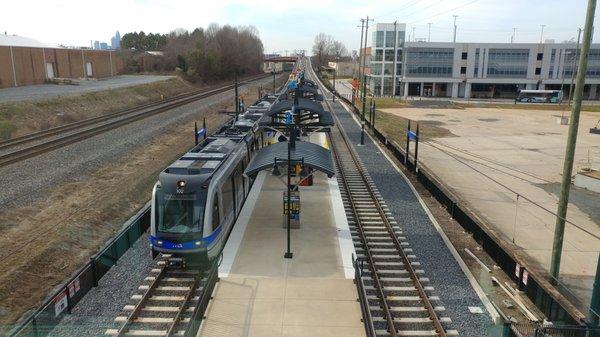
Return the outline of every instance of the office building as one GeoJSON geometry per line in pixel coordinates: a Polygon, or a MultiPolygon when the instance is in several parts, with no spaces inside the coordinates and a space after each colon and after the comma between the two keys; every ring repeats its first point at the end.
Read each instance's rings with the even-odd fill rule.
{"type": "MultiPolygon", "coordinates": [[[[478,98],[515,98],[520,90],[526,89],[553,90],[563,90],[564,96],[568,96],[573,71],[578,64],[579,54],[574,43],[457,43],[435,42],[404,42],[405,26],[399,23],[394,30],[394,24],[377,24],[373,39],[370,65],[371,75],[368,83],[373,94],[379,96],[418,96],[478,98]]],[[[594,44],[589,54],[587,75],[584,90],[584,99],[600,99],[598,89],[600,82],[600,45],[594,44]]]]}

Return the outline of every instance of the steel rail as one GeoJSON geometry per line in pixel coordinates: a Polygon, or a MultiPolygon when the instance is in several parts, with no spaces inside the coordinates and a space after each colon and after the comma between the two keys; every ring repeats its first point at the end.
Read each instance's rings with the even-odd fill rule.
{"type": "Polygon", "coordinates": [[[139,315],[141,311],[144,307],[152,295],[153,291],[157,288],[161,280],[164,276],[167,270],[168,263],[165,263],[161,268],[159,273],[149,287],[144,293],[140,301],[136,304],[134,308],[117,332],[115,336],[120,337],[124,336],[128,331],[130,326],[139,315]]]}
{"type": "Polygon", "coordinates": [[[194,282],[186,295],[183,302],[180,307],[176,315],[173,320],[173,322],[167,331],[166,337],[171,337],[175,334],[177,330],[177,326],[180,322],[183,314],[187,308],[187,304],[191,301],[199,286],[199,277],[195,275],[194,282]]]}
{"type": "MultiPolygon", "coordinates": [[[[109,117],[103,116],[99,119],[80,121],[82,123],[75,125],[69,124],[58,130],[54,129],[47,134],[38,133],[36,137],[27,139],[23,138],[15,140],[20,144],[41,139],[65,132],[79,129],[89,125],[93,126],[54,139],[0,155],[0,168],[7,165],[77,142],[87,138],[113,129],[172,109],[192,102],[201,99],[227,91],[234,87],[232,84],[219,88],[175,99],[170,102],[161,102],[151,107],[150,110],[143,110],[149,107],[131,111],[117,113],[109,117]],[[107,120],[109,121],[105,123],[100,123],[107,120]],[[115,120],[110,121],[113,117],[115,120]]],[[[245,84],[260,79],[265,78],[263,76],[241,83],[245,84]]],[[[8,147],[8,144],[4,144],[3,147],[8,147]]]]}
{"type": "Polygon", "coordinates": [[[391,311],[386,300],[386,296],[383,290],[383,286],[380,279],[375,266],[375,261],[373,257],[364,232],[362,222],[359,216],[352,194],[350,191],[350,187],[346,177],[346,173],[341,159],[332,136],[329,133],[329,139],[336,164],[338,172],[338,178],[340,178],[346,191],[348,191],[347,196],[350,201],[349,204],[360,235],[360,239],[363,246],[369,269],[374,282],[377,295],[380,300],[380,304],[384,312],[384,316],[388,326],[388,332],[394,337],[398,336],[395,327],[391,311]]]}
{"type": "MultiPolygon", "coordinates": [[[[334,113],[330,103],[327,100],[326,103],[330,110],[336,122],[337,128],[343,141],[347,148],[350,155],[371,198],[372,199],[389,235],[392,240],[400,258],[403,262],[405,268],[419,295],[421,302],[425,308],[430,319],[434,326],[436,334],[440,337],[446,337],[446,333],[439,318],[436,313],[434,307],[431,303],[415,271],[391,225],[380,202],[376,196],[371,185],[368,181],[360,160],[353,147],[350,143],[347,135],[344,130],[340,125],[339,119],[334,113]]],[[[365,243],[364,233],[360,225],[358,226],[361,240],[365,248],[365,252],[368,252],[368,247],[365,243]]],[[[355,221],[360,224],[355,207],[351,201],[352,210],[355,216],[355,221]]],[[[337,158],[336,144],[331,141],[334,154],[337,158]]],[[[376,269],[369,260],[369,268],[376,269]]],[[[382,298],[387,308],[387,303],[384,296],[382,298]]],[[[377,276],[376,273],[372,273],[375,281],[377,276]]],[[[350,190],[347,190],[350,198],[351,194],[350,190]]],[[[382,289],[378,289],[378,292],[382,292],[382,289]]],[[[392,326],[395,334],[395,326],[392,326]]],[[[386,312],[386,316],[390,313],[386,312]]]]}

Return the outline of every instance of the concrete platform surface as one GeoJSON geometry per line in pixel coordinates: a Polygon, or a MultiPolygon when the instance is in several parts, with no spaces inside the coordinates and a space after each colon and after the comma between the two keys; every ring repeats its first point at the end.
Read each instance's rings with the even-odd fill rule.
{"type": "Polygon", "coordinates": [[[78,80],[79,85],[66,85],[46,84],[23,86],[0,89],[0,103],[22,101],[30,101],[50,99],[56,97],[74,95],[90,92],[113,89],[130,86],[150,83],[160,81],[167,80],[175,76],[145,75],[120,75],[104,79],[92,80],[78,80]]]}
{"type": "Polygon", "coordinates": [[[244,207],[253,211],[241,214],[224,251],[224,261],[220,270],[221,278],[217,285],[198,336],[364,336],[364,327],[361,321],[361,313],[354,284],[347,276],[343,255],[353,253],[353,248],[349,250],[345,242],[350,236],[345,229],[336,224],[333,203],[342,201],[330,198],[335,185],[327,177],[320,173],[316,175],[314,187],[300,187],[301,201],[301,229],[292,229],[291,242],[293,259],[284,259],[283,255],[286,249],[286,231],[282,226],[282,196],[285,186],[282,180],[264,172],[257,179],[252,191],[261,190],[255,201],[249,199],[244,207]]]}

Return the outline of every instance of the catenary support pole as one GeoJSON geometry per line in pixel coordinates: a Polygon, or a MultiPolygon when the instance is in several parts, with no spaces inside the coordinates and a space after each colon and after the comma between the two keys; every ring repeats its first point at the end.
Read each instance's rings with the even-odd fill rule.
{"type": "MultiPolygon", "coordinates": [[[[363,42],[364,26],[365,20],[361,18],[361,36],[359,50],[359,70],[357,78],[359,81],[362,79],[362,69],[365,69],[362,67],[363,53],[362,49],[363,47],[363,42]]],[[[357,90],[360,88],[360,81],[359,83],[357,90]]]]}
{"type": "Polygon", "coordinates": [[[194,122],[194,133],[195,145],[198,145],[198,129],[197,122],[194,122]]]}
{"type": "Polygon", "coordinates": [[[206,121],[206,117],[203,117],[203,127],[204,131],[203,138],[206,139],[207,137],[207,135],[208,131],[207,133],[206,121]]]}
{"type": "Polygon", "coordinates": [[[236,74],[234,82],[235,103],[235,108],[236,118],[239,111],[239,104],[238,87],[238,83],[237,74],[236,74]]]}
{"type": "Polygon", "coordinates": [[[414,171],[417,172],[418,156],[419,137],[419,123],[418,122],[416,126],[416,130],[415,149],[415,155],[414,153],[415,158],[414,167],[414,171]]]}
{"type": "Polygon", "coordinates": [[[409,147],[410,141],[409,134],[411,127],[411,120],[408,120],[406,135],[406,148],[404,162],[405,166],[408,166],[409,151],[409,147]]]}
{"type": "Polygon", "coordinates": [[[364,126],[365,122],[366,104],[366,74],[363,79],[362,100],[362,120],[360,145],[364,145],[364,126]]]}
{"type": "Polygon", "coordinates": [[[574,95],[573,106],[571,112],[568,136],[563,171],[561,186],[561,190],[556,219],[550,273],[554,280],[557,281],[559,277],[565,222],[567,210],[575,150],[577,137],[582,98],[588,59],[592,35],[592,29],[596,4],[596,0],[588,0],[588,4],[584,32],[583,43],[574,95]]]}

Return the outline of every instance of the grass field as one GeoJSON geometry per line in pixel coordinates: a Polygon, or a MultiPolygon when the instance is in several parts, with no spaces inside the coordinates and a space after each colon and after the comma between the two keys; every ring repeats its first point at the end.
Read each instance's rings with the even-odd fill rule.
{"type": "Polygon", "coordinates": [[[87,118],[93,117],[151,102],[160,100],[161,96],[165,98],[196,89],[192,85],[178,78],[168,80],[123,88],[92,92],[74,96],[59,97],[41,101],[29,101],[5,103],[0,104],[0,139],[6,139],[25,134],[42,130],[87,118]]]}

